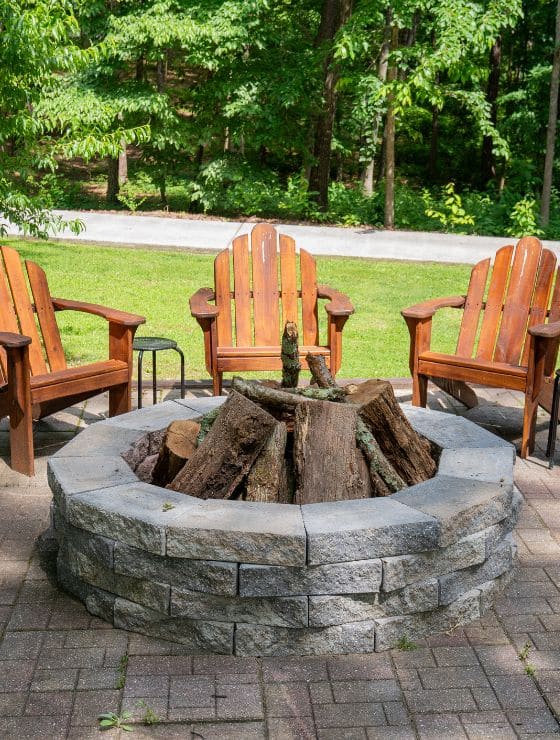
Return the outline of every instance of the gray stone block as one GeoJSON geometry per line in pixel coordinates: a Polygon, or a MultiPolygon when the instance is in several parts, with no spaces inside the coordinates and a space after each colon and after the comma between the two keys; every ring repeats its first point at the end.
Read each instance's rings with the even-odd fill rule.
{"type": "Polygon", "coordinates": [[[97,588],[91,588],[86,598],[85,603],[87,609],[89,613],[102,619],[112,624],[114,616],[114,605],[117,597],[113,594],[97,588]]]}
{"type": "Polygon", "coordinates": [[[303,596],[295,597],[273,597],[269,598],[255,597],[226,597],[189,592],[183,589],[173,588],[171,592],[171,615],[187,617],[191,619],[208,619],[216,621],[220,621],[288,627],[308,627],[308,607],[307,598],[303,596]]]}
{"type": "Polygon", "coordinates": [[[300,507],[291,505],[250,503],[246,502],[205,500],[198,509],[191,509],[171,523],[167,530],[167,555],[174,557],[266,564],[304,565],[306,557],[306,539],[300,507]]]}
{"type": "Polygon", "coordinates": [[[190,407],[179,404],[174,401],[166,401],[164,402],[150,406],[111,418],[99,423],[101,425],[114,426],[125,429],[149,431],[155,431],[164,429],[174,420],[195,418],[201,414],[190,407]]]}
{"type": "Polygon", "coordinates": [[[175,586],[182,587],[191,591],[222,595],[234,596],[237,592],[238,567],[236,563],[214,561],[192,560],[160,556],[117,542],[114,553],[114,569],[116,573],[148,579],[152,579],[175,586]]]}
{"type": "Polygon", "coordinates": [[[64,517],[68,499],[76,494],[129,483],[135,483],[137,479],[134,473],[121,457],[114,454],[111,456],[103,457],[97,456],[85,457],[52,458],[48,461],[47,472],[47,477],[56,504],[64,517]]]}
{"type": "Polygon", "coordinates": [[[109,538],[94,534],[72,526],[68,523],[65,528],[65,540],[76,549],[107,568],[112,570],[114,563],[114,553],[115,541],[109,538]]]}
{"type": "Polygon", "coordinates": [[[262,566],[258,565],[241,564],[239,571],[239,593],[243,596],[276,596],[368,593],[379,592],[382,571],[380,558],[325,565],[301,567],[262,566]]]}
{"type": "Polygon", "coordinates": [[[143,435],[142,431],[119,427],[116,423],[119,417],[115,417],[110,426],[102,422],[92,424],[80,432],[49,459],[72,457],[110,457],[121,454],[143,435]]]}
{"type": "Polygon", "coordinates": [[[431,577],[440,575],[483,562],[486,557],[486,547],[487,535],[481,532],[466,537],[447,547],[429,552],[398,556],[382,559],[383,567],[383,591],[388,592],[401,588],[416,581],[421,581],[431,577]]]}
{"type": "Polygon", "coordinates": [[[513,445],[480,427],[457,415],[435,411],[418,407],[402,406],[403,412],[415,430],[436,444],[443,449],[474,448],[490,448],[503,447],[509,449],[513,460],[515,456],[515,449],[513,445]]]}
{"type": "Polygon", "coordinates": [[[512,497],[512,486],[443,476],[438,476],[425,482],[393,494],[393,499],[414,509],[436,518],[440,524],[439,547],[445,547],[470,534],[477,532],[502,520],[510,513],[512,497]]]}
{"type": "Polygon", "coordinates": [[[515,566],[494,579],[478,585],[477,587],[480,591],[480,603],[481,615],[487,612],[494,604],[495,600],[513,580],[515,576],[515,566]]]}
{"type": "Polygon", "coordinates": [[[506,447],[480,448],[463,447],[461,442],[461,449],[444,449],[441,454],[438,467],[438,475],[442,475],[496,483],[504,483],[509,486],[513,485],[513,471],[514,461],[511,450],[506,447]]]}
{"type": "Polygon", "coordinates": [[[447,631],[461,625],[472,621],[480,617],[480,593],[477,588],[462,595],[461,598],[446,607],[442,607],[433,611],[410,615],[389,617],[375,620],[376,632],[376,651],[381,651],[395,647],[403,637],[413,640],[421,638],[427,635],[447,631]]]}
{"type": "Polygon", "coordinates": [[[391,616],[401,614],[407,614],[417,612],[424,612],[437,608],[439,601],[439,584],[437,578],[432,578],[423,582],[419,582],[388,594],[379,594],[379,604],[385,616],[391,616]]]}
{"type": "Polygon", "coordinates": [[[67,518],[70,523],[79,528],[120,541],[156,554],[165,554],[165,529],[168,524],[187,511],[200,506],[200,500],[164,489],[137,481],[136,483],[73,495],[67,506],[67,518]],[[164,509],[164,505],[172,504],[172,509],[164,509]]]}
{"type": "Polygon", "coordinates": [[[174,402],[189,409],[199,415],[204,415],[218,406],[222,405],[227,399],[227,396],[205,396],[203,397],[197,398],[175,399],[174,402]]]}
{"type": "Polygon", "coordinates": [[[68,564],[67,554],[65,551],[65,545],[59,551],[57,561],[57,580],[62,589],[84,602],[86,601],[87,597],[91,590],[91,586],[87,584],[72,570],[68,564]]]}
{"type": "Polygon", "coordinates": [[[523,497],[517,488],[514,486],[510,511],[507,517],[498,523],[487,528],[480,533],[486,537],[486,558],[490,557],[506,535],[513,531],[519,519],[523,503],[523,497]]]}
{"type": "Polygon", "coordinates": [[[163,615],[155,611],[121,598],[117,598],[114,607],[114,621],[115,627],[142,633],[143,634],[180,643],[186,646],[189,651],[195,653],[209,653],[232,654],[233,650],[233,641],[234,625],[224,622],[214,622],[206,620],[198,621],[163,615]]]}
{"type": "Polygon", "coordinates": [[[68,550],[68,563],[77,576],[87,583],[109,593],[115,594],[165,614],[169,613],[170,587],[167,585],[148,580],[116,574],[93,559],[69,545],[68,550]]]}
{"type": "Polygon", "coordinates": [[[377,498],[305,505],[301,507],[308,538],[308,562],[313,565],[367,559],[437,548],[440,532],[440,524],[433,516],[403,505],[393,497],[387,498],[377,498]]]}
{"type": "Polygon", "coordinates": [[[440,578],[440,604],[446,605],[456,600],[461,594],[474,588],[485,582],[496,578],[512,568],[513,564],[514,550],[512,535],[507,535],[499,546],[490,557],[483,564],[445,575],[440,578]]]}
{"type": "Polygon", "coordinates": [[[294,629],[241,624],[236,626],[235,641],[235,654],[239,656],[278,656],[374,652],[375,624],[368,621],[323,628],[294,629]]]}

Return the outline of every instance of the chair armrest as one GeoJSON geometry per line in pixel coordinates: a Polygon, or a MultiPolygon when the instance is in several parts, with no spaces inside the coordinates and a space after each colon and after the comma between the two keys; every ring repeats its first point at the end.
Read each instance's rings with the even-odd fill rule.
{"type": "Polygon", "coordinates": [[[215,297],[214,291],[210,288],[201,288],[190,298],[189,303],[192,316],[198,319],[212,319],[218,316],[219,310],[217,306],[208,303],[209,300],[213,300],[215,297]]]}
{"type": "Polygon", "coordinates": [[[449,296],[451,297],[437,298],[428,300],[414,305],[402,310],[401,314],[404,318],[419,319],[423,319],[432,317],[438,309],[447,307],[460,308],[464,306],[466,300],[465,296],[449,296]]]}
{"type": "Polygon", "coordinates": [[[6,349],[19,348],[27,346],[33,342],[31,338],[27,336],[15,333],[9,332],[0,332],[0,345],[6,349]]]}
{"type": "Polygon", "coordinates": [[[317,285],[317,291],[318,297],[328,299],[330,302],[325,305],[325,309],[330,316],[349,316],[354,313],[354,308],[347,296],[334,289],[333,289],[326,285],[317,285]]]}
{"type": "Polygon", "coordinates": [[[118,310],[95,304],[57,298],[52,298],[52,303],[55,311],[64,310],[72,310],[79,311],[99,316],[112,323],[119,324],[125,326],[137,326],[146,322],[145,317],[118,310]]]}
{"type": "Polygon", "coordinates": [[[529,328],[528,333],[535,337],[546,339],[556,339],[560,337],[560,322],[553,322],[546,324],[539,324],[529,328]]]}

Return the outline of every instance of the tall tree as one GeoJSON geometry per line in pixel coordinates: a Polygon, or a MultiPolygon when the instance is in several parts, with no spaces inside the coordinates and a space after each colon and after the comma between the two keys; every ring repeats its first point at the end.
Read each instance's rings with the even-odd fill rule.
{"type": "Polygon", "coordinates": [[[550,89],[549,116],[547,130],[545,160],[541,201],[541,224],[544,226],[548,225],[550,214],[550,208],[556,132],[558,113],[558,103],[560,72],[560,0],[558,0],[556,14],[555,37],[550,89]]]}

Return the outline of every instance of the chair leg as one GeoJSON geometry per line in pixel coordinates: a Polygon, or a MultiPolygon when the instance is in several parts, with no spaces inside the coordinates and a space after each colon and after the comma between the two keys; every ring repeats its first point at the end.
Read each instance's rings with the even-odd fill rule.
{"type": "Polygon", "coordinates": [[[32,418],[32,410],[28,346],[11,350],[8,354],[8,408],[10,428],[10,447],[11,467],[16,471],[31,477],[34,473],[34,456],[32,418]]]}
{"type": "Polygon", "coordinates": [[[529,396],[530,395],[526,393],[523,420],[523,425],[520,457],[524,459],[533,452],[535,444],[535,434],[536,420],[538,405],[538,401],[532,401],[529,396]]]}
{"type": "Polygon", "coordinates": [[[217,371],[213,376],[213,395],[218,396],[222,394],[223,373],[217,371]]]}
{"type": "Polygon", "coordinates": [[[109,391],[109,416],[111,417],[131,411],[131,390],[129,382],[124,384],[112,387],[109,391]]]}
{"type": "Polygon", "coordinates": [[[427,401],[427,388],[428,380],[427,376],[416,374],[413,375],[413,384],[412,405],[415,406],[426,407],[427,401]]]}

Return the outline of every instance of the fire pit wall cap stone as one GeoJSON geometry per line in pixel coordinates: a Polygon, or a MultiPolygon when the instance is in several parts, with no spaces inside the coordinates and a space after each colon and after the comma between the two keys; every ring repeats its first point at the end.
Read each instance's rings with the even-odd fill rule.
{"type": "Polygon", "coordinates": [[[58,573],[60,584],[85,602],[89,611],[123,628],[182,643],[193,651],[251,655],[298,655],[340,652],[368,652],[390,648],[403,636],[413,639],[477,619],[510,580],[516,555],[512,534],[523,498],[513,485],[514,447],[461,417],[410,407],[403,408],[414,428],[442,449],[437,477],[388,497],[299,506],[211,500],[205,501],[138,481],[119,455],[145,433],[165,429],[171,420],[197,417],[224,401],[223,397],[168,402],[91,425],[49,460],[48,476],[53,495],[53,521],[59,542],[58,573]]]}

